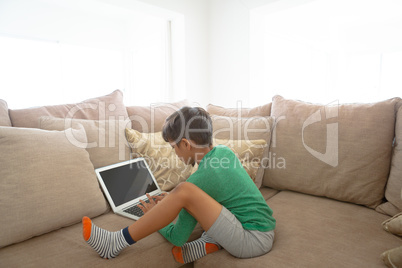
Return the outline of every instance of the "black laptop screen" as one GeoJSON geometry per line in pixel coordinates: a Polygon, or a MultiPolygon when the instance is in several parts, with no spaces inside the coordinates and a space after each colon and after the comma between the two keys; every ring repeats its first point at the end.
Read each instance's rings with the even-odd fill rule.
{"type": "Polygon", "coordinates": [[[149,171],[145,165],[143,161],[136,162],[117,167],[107,170],[99,172],[114,203],[116,207],[127,202],[139,197],[147,193],[157,190],[157,186],[155,184],[149,171]]]}

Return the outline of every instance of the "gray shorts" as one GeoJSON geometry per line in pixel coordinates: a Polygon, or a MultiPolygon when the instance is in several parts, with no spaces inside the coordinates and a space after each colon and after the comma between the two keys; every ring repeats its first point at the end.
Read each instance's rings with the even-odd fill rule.
{"type": "Polygon", "coordinates": [[[208,236],[217,242],[232,255],[239,258],[250,258],[264,255],[270,251],[272,247],[274,239],[274,231],[263,232],[251,230],[245,230],[237,218],[228,210],[222,206],[222,210],[218,218],[206,233],[208,236]]]}

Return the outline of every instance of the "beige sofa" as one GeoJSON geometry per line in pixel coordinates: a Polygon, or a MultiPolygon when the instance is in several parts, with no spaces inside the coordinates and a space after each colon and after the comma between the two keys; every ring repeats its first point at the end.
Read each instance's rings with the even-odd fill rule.
{"type": "MultiPolygon", "coordinates": [[[[385,267],[380,255],[385,251],[402,245],[400,238],[383,230],[381,223],[402,211],[401,189],[402,181],[402,101],[398,98],[371,104],[354,104],[330,106],[320,106],[275,96],[271,103],[250,109],[232,109],[211,105],[205,107],[213,117],[216,142],[226,140],[242,158],[247,150],[254,155],[253,161],[242,160],[250,175],[273,210],[277,222],[275,242],[271,253],[252,259],[236,259],[223,249],[186,266],[198,267],[385,267]],[[254,150],[250,144],[235,145],[246,139],[265,141],[264,149],[254,150]]],[[[73,104],[9,110],[5,101],[0,100],[0,215],[0,267],[178,267],[182,265],[174,261],[171,252],[172,245],[157,232],[125,250],[115,259],[103,260],[82,240],[80,219],[85,215],[90,216],[98,226],[111,230],[118,230],[131,224],[132,220],[113,214],[97,183],[94,168],[122,161],[133,156],[149,156],[152,160],[163,154],[157,137],[165,118],[177,108],[191,104],[186,101],[142,107],[124,107],[122,92],[117,90],[108,95],[73,104]]],[[[167,191],[190,175],[193,169],[179,165],[167,170],[154,169],[158,180],[167,191]]],[[[202,233],[198,226],[190,239],[195,239],[202,233]]]]}

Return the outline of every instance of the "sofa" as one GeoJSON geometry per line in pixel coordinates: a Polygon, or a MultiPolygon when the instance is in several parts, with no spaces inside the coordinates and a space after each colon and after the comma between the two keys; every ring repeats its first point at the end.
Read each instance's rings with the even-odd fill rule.
{"type": "MultiPolygon", "coordinates": [[[[234,150],[272,210],[277,223],[273,248],[267,255],[249,259],[237,259],[223,249],[185,265],[175,262],[171,252],[173,246],[160,233],[155,233],[122,251],[116,259],[104,260],[84,242],[82,236],[81,217],[90,216],[98,226],[114,232],[131,224],[133,220],[115,215],[111,210],[98,184],[94,169],[136,157],[145,157],[163,190],[169,191],[193,173],[197,167],[184,166],[172,153],[161,138],[160,131],[167,116],[184,105],[195,105],[187,100],[143,106],[125,106],[122,92],[117,90],[108,95],[86,100],[79,103],[9,110],[6,100],[0,100],[0,228],[0,267],[233,267],[385,267],[381,253],[402,246],[400,237],[383,228],[384,223],[402,212],[402,99],[395,98],[374,103],[318,105],[276,96],[264,105],[251,108],[226,108],[211,104],[205,107],[213,119],[214,143],[225,144],[234,150]]],[[[189,240],[197,239],[203,231],[198,225],[189,240]]]]}

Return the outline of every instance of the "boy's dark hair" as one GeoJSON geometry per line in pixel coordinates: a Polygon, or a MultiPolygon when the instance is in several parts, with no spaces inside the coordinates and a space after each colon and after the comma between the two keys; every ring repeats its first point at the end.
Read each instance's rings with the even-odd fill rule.
{"type": "Polygon", "coordinates": [[[174,141],[177,145],[183,138],[194,141],[196,145],[203,146],[212,146],[212,121],[210,116],[203,108],[199,107],[192,107],[184,106],[177,111],[172,114],[167,118],[163,127],[162,134],[165,141],[169,142],[174,141]]]}

